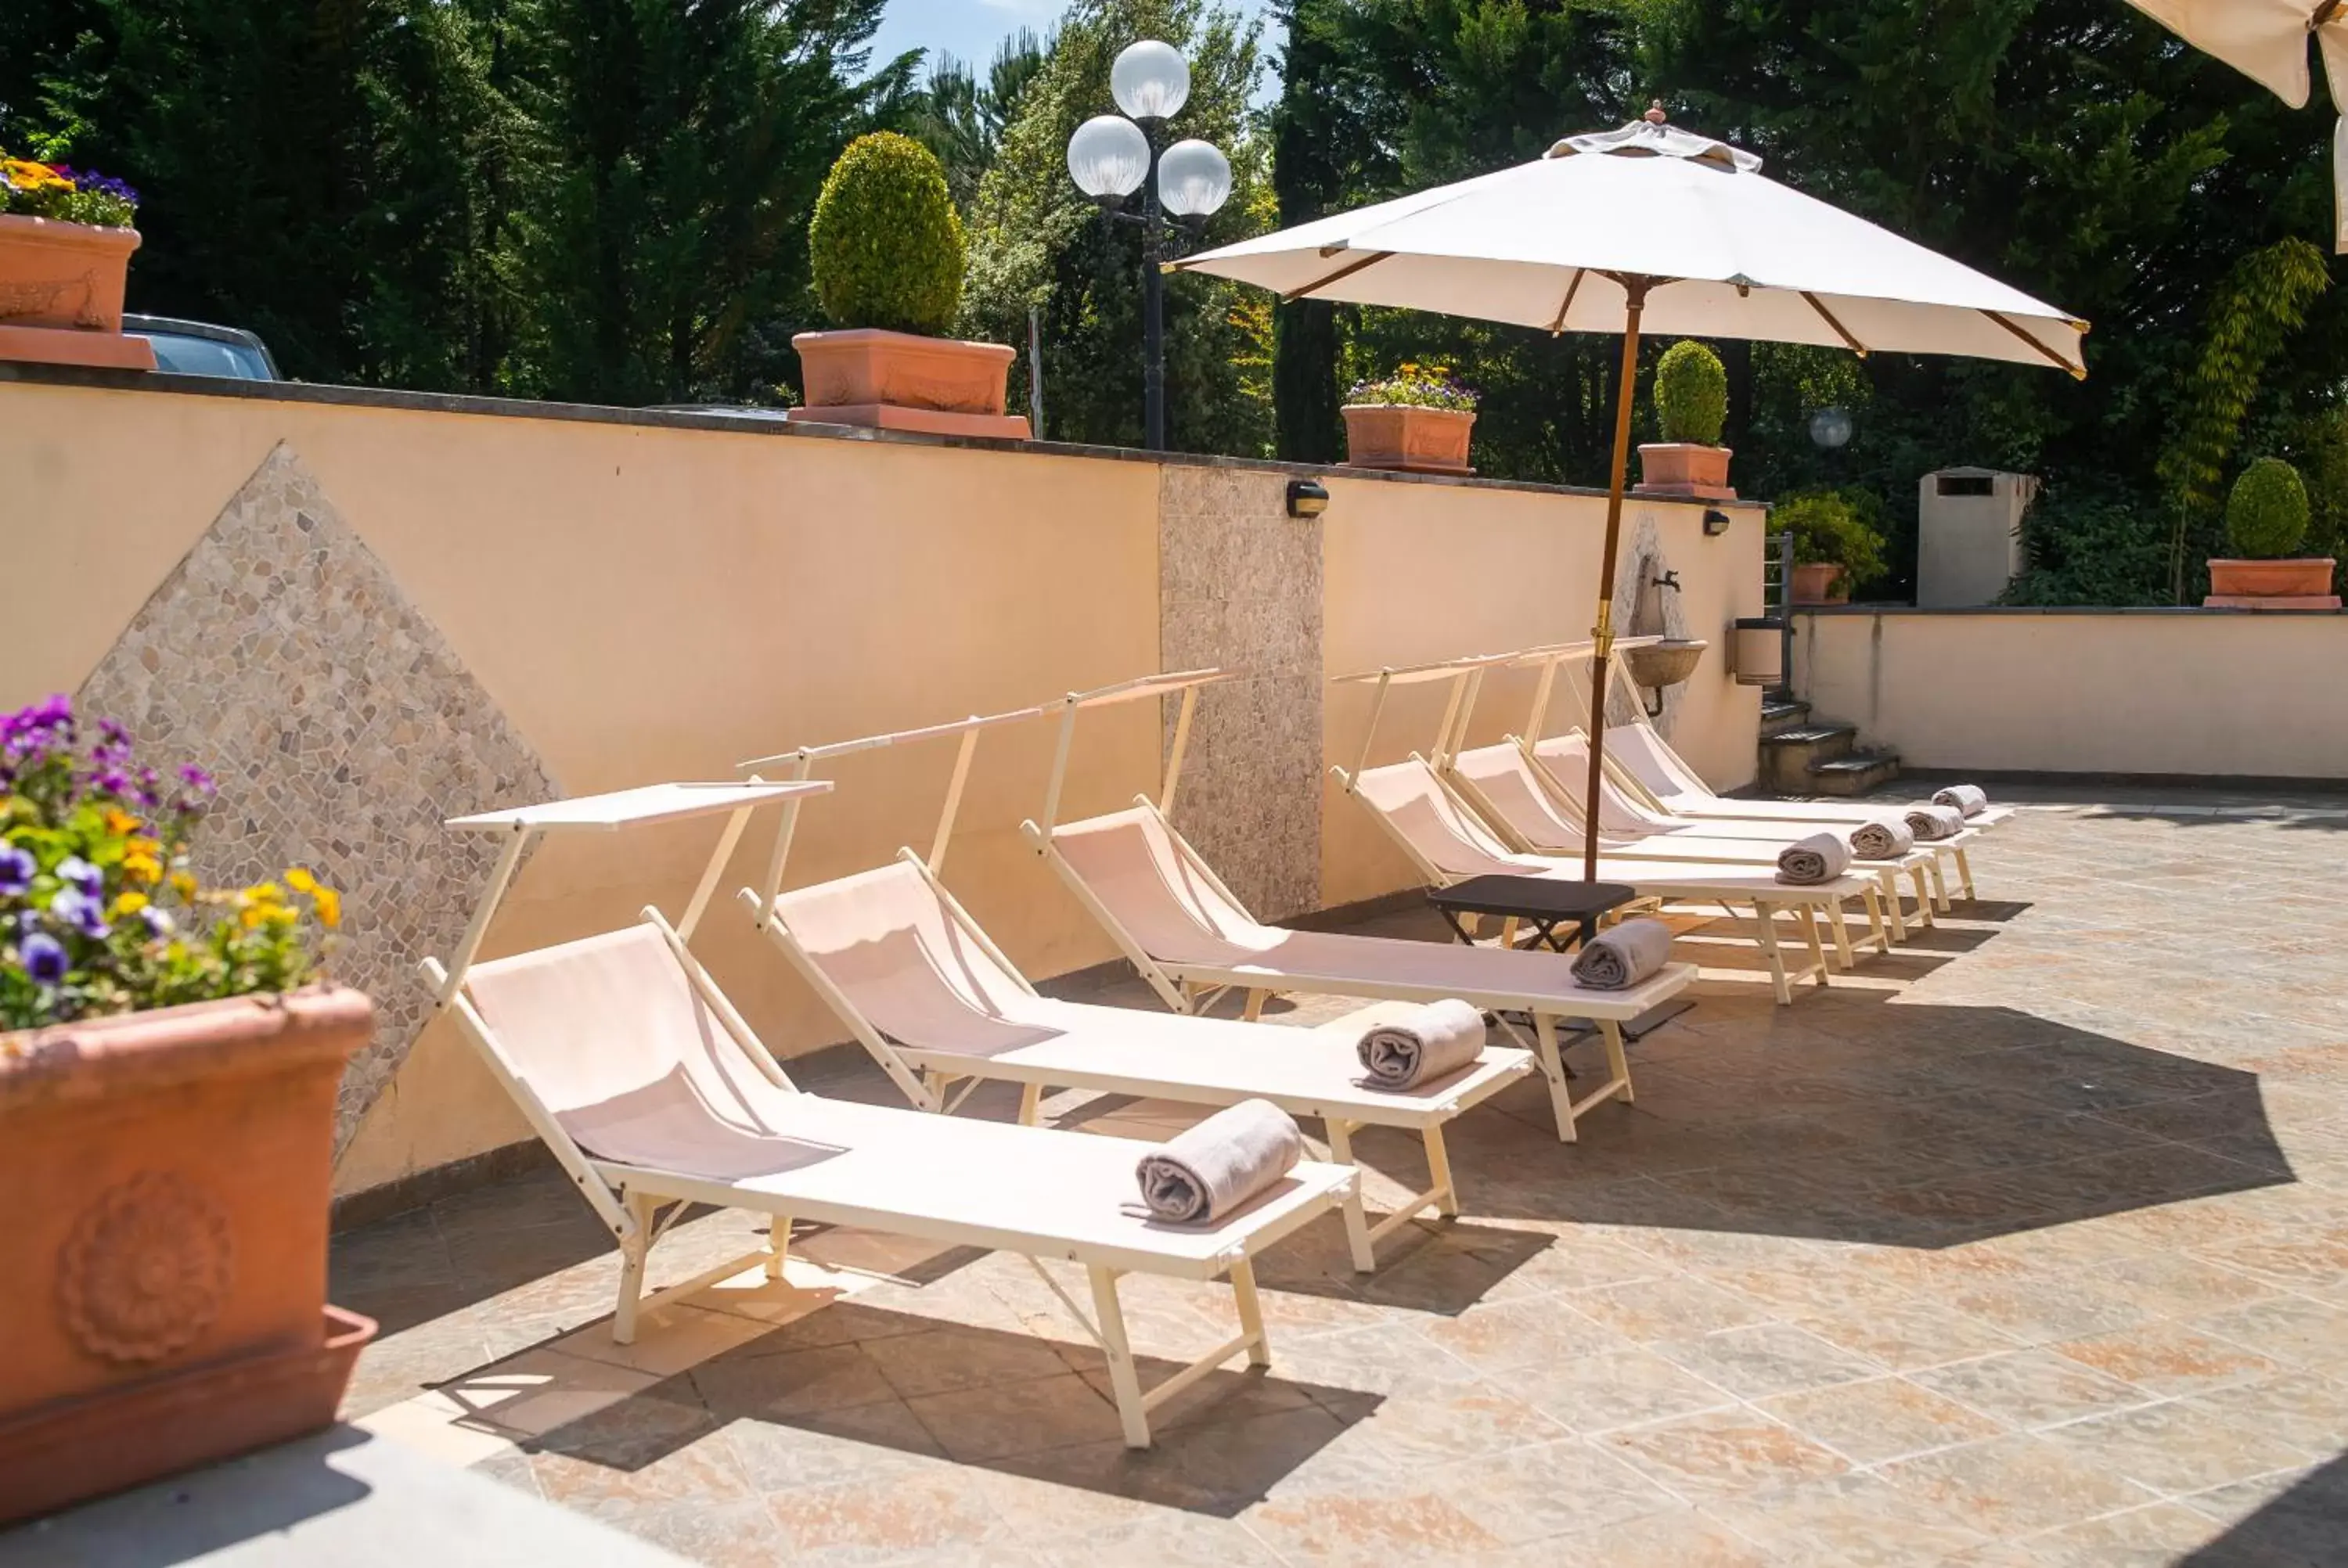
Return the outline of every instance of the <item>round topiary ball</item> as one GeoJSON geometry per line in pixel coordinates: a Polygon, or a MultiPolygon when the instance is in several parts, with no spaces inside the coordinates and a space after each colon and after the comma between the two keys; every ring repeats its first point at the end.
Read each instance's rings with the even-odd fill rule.
{"type": "Polygon", "coordinates": [[[1654,395],[1664,442],[1718,445],[1725,425],[1727,408],[1727,383],[1725,369],[1717,354],[1702,343],[1684,339],[1672,345],[1663,355],[1657,368],[1654,395]]]}
{"type": "Polygon", "coordinates": [[[2230,546],[2242,558],[2258,559],[2289,558],[2302,547],[2310,524],[2310,504],[2302,481],[2291,464],[2271,456],[2253,462],[2235,482],[2227,502],[2226,521],[2230,546]]]}
{"type": "Polygon", "coordinates": [[[950,330],[959,311],[965,264],[964,239],[941,163],[922,144],[897,133],[882,132],[862,136],[849,145],[831,169],[818,200],[809,231],[813,281],[825,313],[842,327],[882,329],[937,336],[950,330]]]}

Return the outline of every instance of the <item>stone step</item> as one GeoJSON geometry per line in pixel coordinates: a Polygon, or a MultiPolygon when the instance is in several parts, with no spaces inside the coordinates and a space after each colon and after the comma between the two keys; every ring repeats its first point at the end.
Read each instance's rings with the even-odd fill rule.
{"type": "Polygon", "coordinates": [[[1812,789],[1808,772],[1814,764],[1847,755],[1854,749],[1857,733],[1854,724],[1805,722],[1762,735],[1759,746],[1759,784],[1764,791],[1782,794],[1802,794],[1812,789]]]}
{"type": "Polygon", "coordinates": [[[1898,753],[1886,751],[1854,751],[1839,757],[1810,764],[1807,771],[1814,794],[1828,796],[1854,796],[1866,794],[1890,783],[1900,775],[1898,753]]]}
{"type": "Polygon", "coordinates": [[[1800,725],[1809,717],[1810,704],[1796,699],[1765,697],[1760,714],[1761,734],[1766,737],[1786,729],[1800,725]]]}

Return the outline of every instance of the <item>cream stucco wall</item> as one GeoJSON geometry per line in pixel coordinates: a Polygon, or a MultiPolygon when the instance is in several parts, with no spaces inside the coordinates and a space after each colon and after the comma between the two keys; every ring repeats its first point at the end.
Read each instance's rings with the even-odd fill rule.
{"type": "Polygon", "coordinates": [[[2348,615],[2216,611],[2070,613],[2058,610],[1962,613],[1838,612],[1797,616],[1795,641],[1796,688],[1819,715],[1856,723],[1868,740],[1896,749],[1908,765],[1930,769],[2348,779],[2348,615]]]}
{"type": "MultiPolygon", "coordinates": [[[[1587,637],[1593,619],[1607,504],[1601,496],[1435,485],[1401,485],[1333,477],[1324,528],[1324,672],[1329,677],[1587,637]]],[[[1686,634],[1712,643],[1669,719],[1672,742],[1718,788],[1748,784],[1756,774],[1758,690],[1734,683],[1725,662],[1730,622],[1762,611],[1763,507],[1730,505],[1727,532],[1705,538],[1702,505],[1630,497],[1622,519],[1626,572],[1633,541],[1651,529],[1665,569],[1678,571],[1686,634]]],[[[1323,774],[1322,903],[1334,907],[1416,885],[1411,866],[1376,824],[1323,774]]],[[[1373,766],[1427,748],[1446,702],[1444,686],[1435,682],[1395,691],[1378,730],[1373,766]]],[[[1368,685],[1330,686],[1324,706],[1324,764],[1356,765],[1373,697],[1368,685]]],[[[1522,728],[1534,687],[1531,673],[1504,672],[1488,678],[1469,740],[1480,744],[1522,728]]],[[[1628,634],[1634,602],[1627,583],[1618,592],[1617,631],[1628,634]]],[[[1552,729],[1570,722],[1571,704],[1561,695],[1552,710],[1552,729]]]]}

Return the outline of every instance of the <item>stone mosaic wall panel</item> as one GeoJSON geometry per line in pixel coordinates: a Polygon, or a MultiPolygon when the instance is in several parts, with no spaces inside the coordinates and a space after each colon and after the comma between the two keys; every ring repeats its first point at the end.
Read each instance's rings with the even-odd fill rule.
{"type": "MultiPolygon", "coordinates": [[[[1674,569],[1663,548],[1656,522],[1649,516],[1625,527],[1619,548],[1614,601],[1618,635],[1624,637],[1659,635],[1683,640],[1690,635],[1681,592],[1658,586],[1654,580],[1674,569]]],[[[1630,723],[1643,712],[1627,693],[1633,690],[1628,682],[1613,683],[1607,710],[1610,725],[1630,723]]],[[[1664,688],[1662,712],[1652,720],[1658,731],[1668,739],[1675,726],[1684,693],[1684,685],[1664,688]]]]}
{"type": "MultiPolygon", "coordinates": [[[[1174,813],[1177,825],[1260,919],[1275,920],[1314,909],[1319,902],[1323,563],[1319,523],[1286,517],[1284,475],[1169,464],[1160,469],[1159,532],[1162,666],[1169,670],[1213,665],[1246,671],[1244,678],[1202,692],[1174,813]]],[[[1165,717],[1169,744],[1177,708],[1169,702],[1165,717]]]]}
{"type": "Polygon", "coordinates": [[[331,964],[336,979],[371,992],[378,1008],[376,1040],[345,1073],[337,1109],[337,1153],[411,1047],[426,1009],[413,970],[419,958],[455,947],[497,846],[442,831],[445,817],[560,794],[550,770],[352,528],[337,515],[305,465],[283,445],[268,456],[131,622],[77,694],[86,710],[119,717],[155,763],[198,762],[220,779],[220,798],[195,849],[199,873],[209,882],[243,886],[304,865],[344,893],[344,939],[331,964]]]}

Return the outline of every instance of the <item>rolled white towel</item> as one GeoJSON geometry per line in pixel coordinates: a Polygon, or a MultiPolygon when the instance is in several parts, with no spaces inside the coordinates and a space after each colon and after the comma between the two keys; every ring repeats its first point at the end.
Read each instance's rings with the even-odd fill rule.
{"type": "Polygon", "coordinates": [[[1961,784],[1943,788],[1936,792],[1931,798],[1933,804],[1956,809],[1964,817],[1976,816],[1987,808],[1988,801],[1985,792],[1978,785],[1961,784]]]}
{"type": "Polygon", "coordinates": [[[1942,804],[1923,804],[1910,808],[1904,818],[1917,840],[1931,842],[1952,837],[1963,830],[1964,817],[1957,808],[1942,804]]]}
{"type": "Polygon", "coordinates": [[[1475,1062],[1486,1043],[1487,1030],[1483,1012],[1467,1001],[1452,999],[1410,1009],[1405,1016],[1371,1027],[1361,1038],[1356,1050],[1366,1073],[1365,1086],[1397,1091],[1442,1078],[1475,1062]]]}
{"type": "Polygon", "coordinates": [[[1267,1101],[1253,1098],[1224,1109],[1143,1155],[1136,1169],[1144,1204],[1152,1217],[1171,1224],[1207,1224],[1220,1218],[1272,1185],[1298,1163],[1303,1148],[1300,1129],[1289,1115],[1267,1101]]]}
{"type": "Polygon", "coordinates": [[[1897,859],[1912,850],[1915,840],[1914,832],[1903,818],[1887,816],[1869,820],[1852,830],[1849,836],[1850,847],[1857,857],[1869,860],[1897,859]]]}
{"type": "Polygon", "coordinates": [[[1833,881],[1847,870],[1851,857],[1850,846],[1838,834],[1823,832],[1798,839],[1783,850],[1777,859],[1776,881],[1793,886],[1812,886],[1833,881]]]}
{"type": "Polygon", "coordinates": [[[1632,988],[1658,972],[1669,959],[1672,939],[1671,928],[1660,920],[1642,917],[1622,921],[1586,943],[1573,961],[1573,976],[1579,984],[1591,989],[1612,990],[1632,988]]]}

